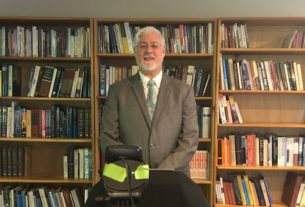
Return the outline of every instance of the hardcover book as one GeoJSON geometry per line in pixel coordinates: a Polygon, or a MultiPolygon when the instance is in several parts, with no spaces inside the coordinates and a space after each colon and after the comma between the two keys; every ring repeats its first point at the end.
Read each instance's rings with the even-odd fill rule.
{"type": "Polygon", "coordinates": [[[42,72],[41,81],[38,90],[38,96],[44,97],[48,97],[49,96],[49,92],[51,87],[53,76],[54,68],[49,66],[46,66],[42,68],[42,72]]]}
{"type": "Polygon", "coordinates": [[[283,202],[289,206],[295,206],[298,193],[299,190],[304,176],[300,174],[293,172],[288,172],[286,178],[284,186],[284,188],[282,196],[282,202],[283,202]]]}

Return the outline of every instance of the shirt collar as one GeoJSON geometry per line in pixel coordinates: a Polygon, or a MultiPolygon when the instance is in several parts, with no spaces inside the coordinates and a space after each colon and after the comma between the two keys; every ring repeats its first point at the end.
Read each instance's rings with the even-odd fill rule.
{"type": "MultiPolygon", "coordinates": [[[[163,74],[162,70],[158,75],[153,78],[154,82],[155,81],[157,88],[160,88],[162,77],[162,72],[163,74]]],[[[143,85],[147,86],[147,84],[150,79],[141,72],[139,70],[139,74],[142,81],[143,85]]]]}

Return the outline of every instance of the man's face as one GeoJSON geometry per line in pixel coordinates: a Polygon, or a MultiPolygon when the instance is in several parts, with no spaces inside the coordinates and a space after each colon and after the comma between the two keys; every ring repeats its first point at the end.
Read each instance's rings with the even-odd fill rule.
{"type": "Polygon", "coordinates": [[[163,59],[165,55],[165,49],[161,39],[160,34],[159,34],[155,32],[146,32],[148,33],[143,33],[140,35],[138,43],[136,47],[136,59],[137,63],[139,66],[141,71],[145,74],[149,73],[153,73],[157,74],[162,68],[163,59]]]}

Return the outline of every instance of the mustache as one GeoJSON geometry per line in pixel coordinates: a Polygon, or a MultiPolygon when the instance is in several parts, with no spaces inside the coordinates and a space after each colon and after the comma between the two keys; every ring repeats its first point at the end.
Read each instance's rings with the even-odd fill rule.
{"type": "Polygon", "coordinates": [[[154,58],[156,56],[152,55],[144,55],[143,58],[154,58]]]}

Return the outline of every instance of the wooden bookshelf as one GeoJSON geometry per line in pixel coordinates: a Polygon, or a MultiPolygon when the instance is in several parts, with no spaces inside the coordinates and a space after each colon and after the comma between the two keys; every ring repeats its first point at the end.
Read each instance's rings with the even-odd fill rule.
{"type": "MultiPolygon", "coordinates": [[[[94,69],[95,71],[95,98],[95,133],[99,135],[101,109],[107,97],[107,94],[100,94],[100,86],[99,75],[100,65],[116,66],[120,67],[124,66],[128,68],[136,64],[134,56],[132,53],[125,52],[121,53],[108,52],[101,49],[100,38],[105,38],[101,33],[101,25],[108,25],[121,24],[128,22],[130,27],[134,28],[136,26],[142,27],[148,25],[159,27],[161,26],[168,27],[178,27],[179,24],[184,25],[202,25],[207,26],[207,24],[211,22],[212,28],[211,34],[213,46],[211,51],[207,52],[184,52],[180,53],[173,50],[167,51],[165,58],[164,65],[193,65],[197,68],[201,68],[210,73],[210,82],[204,96],[200,96],[196,97],[196,102],[202,106],[209,106],[214,109],[214,90],[215,75],[214,71],[216,58],[216,53],[215,49],[216,45],[216,23],[215,19],[138,19],[95,19],[94,25],[95,31],[94,47],[95,65],[94,69]]],[[[211,126],[211,137],[201,137],[198,149],[207,149],[209,154],[208,161],[209,168],[208,171],[208,179],[194,179],[194,181],[203,187],[203,191],[210,204],[212,202],[213,188],[213,161],[214,150],[213,143],[214,129],[213,124],[211,126]]],[[[101,155],[97,153],[96,156],[96,160],[97,170],[101,167],[99,159],[101,155]]],[[[212,111],[212,118],[211,124],[215,122],[214,119],[214,110],[212,111]]],[[[96,152],[98,152],[100,145],[99,144],[94,147],[96,147],[96,152]]],[[[99,143],[99,139],[94,142],[99,143]]]]}
{"type": "MultiPolygon", "coordinates": [[[[302,73],[301,80],[305,81],[304,71],[305,65],[304,56],[305,48],[283,48],[283,43],[291,33],[297,30],[303,33],[304,22],[305,18],[283,18],[241,17],[226,17],[218,19],[218,23],[217,72],[216,93],[215,95],[217,112],[216,117],[220,116],[220,110],[219,95],[232,95],[237,102],[243,119],[243,123],[220,123],[218,118],[215,118],[215,135],[214,139],[215,147],[215,165],[214,184],[221,177],[228,182],[228,175],[232,173],[243,173],[249,176],[250,179],[259,175],[265,176],[267,180],[273,202],[272,206],[288,206],[281,201],[286,175],[288,171],[303,173],[305,168],[302,166],[278,166],[261,166],[257,163],[250,166],[246,164],[242,165],[225,165],[218,163],[221,152],[219,139],[226,137],[232,134],[238,134],[243,135],[254,134],[258,137],[266,137],[271,134],[277,137],[300,137],[304,135],[304,122],[305,118],[304,113],[304,89],[297,88],[289,90],[273,89],[269,88],[264,90],[256,89],[225,88],[223,80],[224,66],[222,60],[232,59],[237,62],[241,61],[244,59],[251,61],[271,61],[283,63],[288,62],[295,62],[300,64],[302,73]],[[241,25],[246,25],[249,43],[248,48],[232,47],[228,47],[224,42],[224,35],[223,24],[228,28],[234,24],[241,25]]],[[[216,191],[214,191],[214,206],[238,206],[233,205],[217,203],[216,196],[216,191]]],[[[271,82],[273,85],[275,81],[273,78],[271,82]]],[[[236,68],[234,74],[235,76],[237,70],[236,68]]]]}
{"type": "MultiPolygon", "coordinates": [[[[15,102],[15,113],[19,107],[29,110],[37,109],[42,111],[57,106],[61,106],[64,110],[70,106],[73,111],[74,119],[77,120],[76,116],[80,116],[76,111],[80,108],[88,110],[88,124],[86,129],[88,133],[88,137],[81,137],[79,133],[81,122],[70,122],[74,125],[68,125],[69,129],[64,126],[68,123],[66,119],[61,123],[57,120],[50,122],[39,120],[38,125],[39,137],[16,135],[17,131],[13,131],[13,136],[5,135],[1,134],[0,143],[1,153],[4,152],[3,148],[10,148],[16,146],[23,147],[25,152],[22,165],[24,165],[23,175],[15,177],[11,176],[3,175],[3,165],[0,178],[1,186],[40,186],[61,187],[87,189],[93,186],[95,174],[86,179],[72,178],[64,178],[63,156],[67,154],[67,149],[72,146],[78,148],[85,148],[91,151],[94,156],[95,152],[94,107],[93,67],[94,63],[93,58],[93,21],[91,18],[29,17],[0,17],[1,39],[0,43],[1,47],[0,51],[1,87],[2,93],[5,87],[3,80],[3,65],[13,65],[13,72],[18,69],[20,73],[19,77],[20,81],[18,88],[12,80],[13,88],[19,90],[19,95],[6,95],[1,93],[0,99],[1,117],[1,131],[5,128],[3,121],[3,109],[11,106],[15,102]],[[76,70],[79,68],[87,67],[87,82],[80,85],[82,90],[85,84],[87,88],[86,92],[80,93],[79,98],[71,97],[57,97],[57,95],[49,97],[38,97],[36,93],[33,97],[28,97],[31,69],[38,65],[42,67],[48,66],[65,69],[70,68],[76,70]],[[62,130],[77,129],[77,133],[70,136],[68,132],[60,135],[51,128],[55,126],[55,122],[62,126],[62,130]],[[43,135],[45,127],[50,127],[46,136],[43,135]],[[68,49],[68,40],[74,44],[75,45],[68,49]],[[69,38],[69,29],[76,32],[69,38]],[[34,32],[37,32],[37,38],[34,37],[34,32]],[[52,36],[49,30],[53,32],[52,36]],[[47,36],[51,35],[50,39],[47,36]]],[[[15,127],[21,125],[21,121],[20,117],[12,117],[15,122],[11,122],[15,127]]],[[[92,155],[92,160],[88,160],[92,165],[92,172],[96,172],[95,159],[92,155]]],[[[46,115],[51,120],[51,113],[46,115]]],[[[57,118],[67,116],[62,114],[57,118]]]]}

